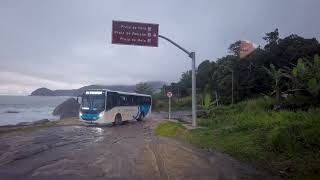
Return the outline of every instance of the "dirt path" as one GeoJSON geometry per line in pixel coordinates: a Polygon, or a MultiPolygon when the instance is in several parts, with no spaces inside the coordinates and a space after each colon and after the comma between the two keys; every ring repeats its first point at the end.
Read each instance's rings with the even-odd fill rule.
{"type": "Polygon", "coordinates": [[[193,147],[168,138],[158,137],[154,135],[154,129],[163,118],[161,114],[154,114],[149,119],[142,122],[132,121],[118,127],[102,127],[74,125],[57,126],[26,133],[20,133],[9,136],[4,136],[0,137],[0,174],[1,180],[10,179],[57,179],[61,180],[66,179],[208,179],[212,180],[217,179],[273,179],[259,172],[252,168],[242,164],[223,154],[217,153],[207,153],[193,147]]]}

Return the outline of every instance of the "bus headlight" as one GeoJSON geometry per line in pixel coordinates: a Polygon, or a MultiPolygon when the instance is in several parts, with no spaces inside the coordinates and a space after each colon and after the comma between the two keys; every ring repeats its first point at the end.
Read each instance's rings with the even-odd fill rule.
{"type": "Polygon", "coordinates": [[[100,119],[103,115],[103,112],[99,113],[99,117],[100,119]]]}
{"type": "Polygon", "coordinates": [[[83,115],[80,111],[79,114],[80,117],[83,115]]]}

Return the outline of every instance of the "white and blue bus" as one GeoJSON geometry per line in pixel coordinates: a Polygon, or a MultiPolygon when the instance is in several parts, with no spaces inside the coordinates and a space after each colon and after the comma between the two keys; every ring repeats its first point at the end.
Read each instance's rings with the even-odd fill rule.
{"type": "Polygon", "coordinates": [[[81,96],[81,103],[79,115],[81,121],[88,123],[99,124],[114,123],[112,124],[118,125],[122,123],[122,121],[132,120],[135,119],[139,121],[142,120],[150,115],[152,106],[152,99],[150,95],[122,92],[118,91],[114,91],[103,89],[93,89],[91,90],[86,90],[81,96]]]}

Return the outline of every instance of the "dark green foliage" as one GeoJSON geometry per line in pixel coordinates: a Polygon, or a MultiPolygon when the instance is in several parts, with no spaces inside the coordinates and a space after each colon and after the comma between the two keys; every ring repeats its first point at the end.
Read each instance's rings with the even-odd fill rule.
{"type": "Polygon", "coordinates": [[[320,57],[316,54],[313,59],[300,58],[297,63],[286,75],[288,78],[289,85],[288,88],[289,95],[288,99],[284,104],[289,108],[294,109],[303,108],[307,109],[311,106],[315,106],[320,104],[320,57]]]}
{"type": "MultiPolygon", "coordinates": [[[[304,38],[294,34],[284,38],[280,38],[278,28],[273,31],[265,34],[263,38],[267,44],[262,48],[258,47],[252,54],[245,59],[240,59],[238,55],[240,47],[240,40],[230,45],[229,49],[230,55],[225,56],[213,61],[206,60],[199,64],[197,72],[197,92],[203,94],[203,96],[208,93],[214,98],[216,90],[220,100],[219,102],[223,104],[227,104],[231,103],[231,74],[231,70],[234,70],[234,100],[237,102],[250,98],[259,96],[262,94],[272,94],[276,95],[277,93],[286,92],[291,89],[292,83],[288,77],[284,76],[275,89],[274,78],[268,74],[264,67],[269,69],[271,64],[273,64],[274,69],[285,74],[285,71],[291,71],[292,68],[296,66],[299,58],[304,58],[304,63],[311,62],[315,54],[320,54],[320,43],[314,38],[310,39],[304,38]]],[[[189,71],[183,73],[181,79],[176,85],[179,85],[181,94],[183,96],[191,96],[191,72],[189,71]]],[[[317,88],[318,80],[310,79],[308,81],[308,86],[313,90],[317,88]]],[[[319,71],[310,71],[319,74],[319,71]]]]}
{"type": "MultiPolygon", "coordinates": [[[[320,57],[316,54],[320,54],[320,44],[315,38],[309,39],[293,34],[281,39],[277,28],[273,31],[265,34],[266,45],[262,48],[258,47],[254,52],[245,59],[239,59],[240,40],[229,46],[230,54],[213,61],[205,60],[199,66],[197,72],[197,92],[203,100],[201,104],[205,106],[207,118],[198,120],[198,125],[205,127],[187,132],[180,124],[171,129],[178,133],[172,135],[168,132],[158,133],[162,135],[169,134],[174,137],[180,136],[185,141],[196,144],[205,148],[214,148],[228,153],[238,158],[269,169],[276,174],[286,178],[301,179],[320,179],[320,111],[319,107],[320,101],[320,57]],[[220,104],[231,104],[232,72],[234,73],[234,99],[237,104],[230,106],[217,106],[212,102],[217,91],[220,104]],[[281,111],[273,111],[274,107],[280,107],[281,111]],[[280,95],[288,95],[286,100],[280,95]],[[266,96],[267,94],[278,97],[276,98],[266,96]]],[[[190,96],[191,80],[191,73],[186,71],[178,83],[183,96],[190,96]]]]}
{"type": "Polygon", "coordinates": [[[241,41],[239,40],[234,43],[230,45],[228,49],[229,49],[229,53],[230,53],[236,56],[239,56],[240,52],[240,47],[241,41]]]}
{"type": "Polygon", "coordinates": [[[278,28],[277,28],[272,32],[270,32],[265,34],[266,36],[262,38],[267,42],[267,43],[265,47],[265,50],[269,51],[269,52],[274,50],[277,46],[279,41],[279,35],[278,28]]]}

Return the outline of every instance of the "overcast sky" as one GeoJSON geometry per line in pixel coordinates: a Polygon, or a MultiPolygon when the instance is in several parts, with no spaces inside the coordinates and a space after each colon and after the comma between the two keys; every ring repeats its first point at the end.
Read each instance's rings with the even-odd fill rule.
{"type": "Polygon", "coordinates": [[[190,51],[196,51],[197,64],[206,59],[214,60],[227,54],[229,45],[237,40],[250,40],[259,45],[264,45],[262,38],[266,32],[279,28],[281,38],[293,33],[309,38],[316,37],[319,41],[320,24],[319,14],[320,0],[196,0],[142,0],[113,1],[105,0],[30,0],[26,1],[10,0],[0,0],[0,94],[28,94],[33,90],[39,87],[47,87],[51,89],[69,89],[91,84],[103,84],[107,85],[120,84],[134,84],[141,81],[159,80],[169,82],[179,80],[181,73],[190,69],[191,65],[190,59],[185,54],[160,38],[158,48],[120,45],[111,45],[111,34],[112,20],[119,20],[155,23],[159,24],[159,33],[174,40],[190,51]]]}

